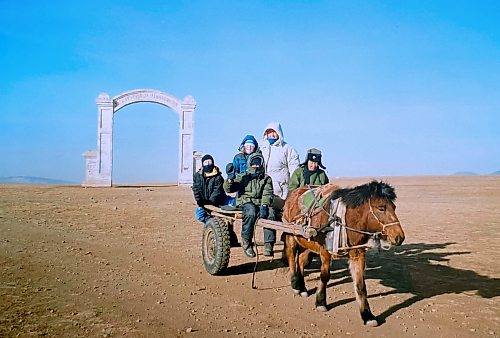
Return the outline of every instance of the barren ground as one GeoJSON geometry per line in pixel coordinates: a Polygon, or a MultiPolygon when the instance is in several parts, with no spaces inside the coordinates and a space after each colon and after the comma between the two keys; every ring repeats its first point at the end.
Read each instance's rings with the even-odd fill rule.
{"type": "MultiPolygon", "coordinates": [[[[239,248],[232,248],[229,271],[223,276],[211,276],[205,272],[201,258],[201,242],[202,226],[193,219],[194,205],[190,189],[173,186],[116,187],[107,189],[72,186],[0,186],[0,336],[76,336],[249,337],[329,337],[334,336],[373,337],[500,337],[500,177],[396,177],[385,179],[394,186],[398,195],[397,212],[408,238],[401,247],[377,254],[370,253],[366,274],[370,305],[382,324],[376,328],[364,327],[359,316],[346,261],[332,261],[332,276],[328,290],[329,312],[321,313],[314,310],[314,297],[303,298],[292,294],[287,273],[277,256],[273,261],[261,256],[256,277],[257,291],[250,288],[254,260],[247,259],[239,248]]],[[[318,263],[314,261],[307,273],[306,283],[313,292],[319,276],[318,263]]],[[[357,178],[334,180],[340,186],[351,186],[370,181],[357,178]]],[[[263,229],[256,229],[261,238],[263,229]]]]}

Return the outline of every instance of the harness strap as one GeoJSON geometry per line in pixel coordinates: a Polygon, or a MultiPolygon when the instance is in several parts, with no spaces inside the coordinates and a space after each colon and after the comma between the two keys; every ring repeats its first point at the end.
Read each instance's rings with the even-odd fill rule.
{"type": "Polygon", "coordinates": [[[400,226],[400,222],[398,221],[390,223],[385,224],[381,222],[377,216],[375,214],[371,205],[371,201],[370,199],[368,200],[369,206],[369,210],[370,212],[376,220],[382,227],[382,233],[384,233],[386,228],[390,226],[399,224],[400,226]]]}

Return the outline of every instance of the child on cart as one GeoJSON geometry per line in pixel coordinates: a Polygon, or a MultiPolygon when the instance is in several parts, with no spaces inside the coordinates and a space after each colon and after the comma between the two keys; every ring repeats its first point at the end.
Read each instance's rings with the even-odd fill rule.
{"type": "Polygon", "coordinates": [[[259,213],[260,218],[264,219],[268,217],[269,211],[269,205],[271,205],[273,200],[273,189],[271,177],[265,174],[263,156],[259,153],[253,153],[248,156],[247,168],[245,172],[236,175],[233,163],[229,163],[226,168],[228,178],[224,183],[224,190],[228,193],[237,192],[237,198],[236,203],[242,210],[242,231],[241,233],[242,247],[246,256],[251,257],[256,257],[252,241],[255,223],[257,219],[257,213],[259,213]]]}

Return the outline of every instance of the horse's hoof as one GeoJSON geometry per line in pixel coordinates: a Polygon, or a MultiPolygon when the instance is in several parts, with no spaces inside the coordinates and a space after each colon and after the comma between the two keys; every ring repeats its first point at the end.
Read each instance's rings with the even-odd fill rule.
{"type": "Polygon", "coordinates": [[[292,289],[292,290],[294,294],[294,295],[298,295],[302,292],[301,291],[296,289],[292,289]]]}
{"type": "Polygon", "coordinates": [[[322,312],[326,312],[328,310],[326,306],[316,306],[316,310],[322,312]]]}
{"type": "Polygon", "coordinates": [[[309,295],[307,291],[302,291],[301,293],[300,291],[300,296],[304,297],[308,297],[309,295]]]}
{"type": "Polygon", "coordinates": [[[377,320],[373,319],[374,320],[368,320],[365,324],[366,326],[373,327],[377,327],[379,324],[377,320]]]}

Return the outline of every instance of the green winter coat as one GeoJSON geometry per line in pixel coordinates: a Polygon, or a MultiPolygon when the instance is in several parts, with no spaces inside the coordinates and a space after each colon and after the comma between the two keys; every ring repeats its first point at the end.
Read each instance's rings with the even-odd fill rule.
{"type": "MultiPolygon", "coordinates": [[[[289,182],[288,188],[289,194],[294,190],[300,187],[305,185],[304,172],[305,166],[299,166],[293,173],[291,178],[289,182]]],[[[322,185],[329,183],[329,180],[326,174],[323,170],[318,168],[316,172],[315,172],[310,176],[310,180],[309,185],[317,186],[322,185]]]]}
{"type": "MultiPolygon", "coordinates": [[[[255,169],[250,167],[244,172],[237,175],[234,181],[226,180],[224,183],[224,190],[228,193],[237,192],[237,205],[240,206],[246,203],[251,202],[256,205],[271,205],[273,201],[273,189],[271,177],[262,172],[258,177],[252,177],[252,173],[255,169]]],[[[259,154],[255,154],[249,155],[248,164],[254,155],[262,156],[259,154]]]]}

